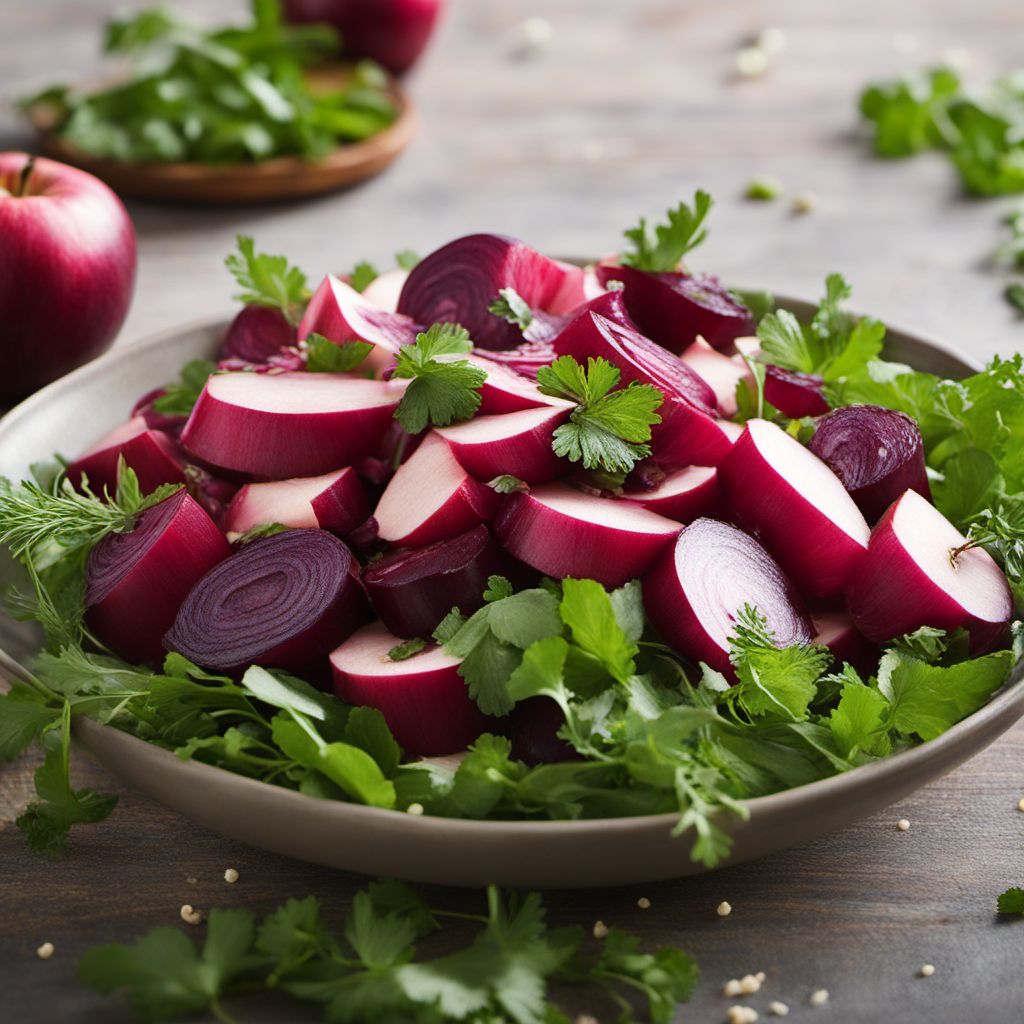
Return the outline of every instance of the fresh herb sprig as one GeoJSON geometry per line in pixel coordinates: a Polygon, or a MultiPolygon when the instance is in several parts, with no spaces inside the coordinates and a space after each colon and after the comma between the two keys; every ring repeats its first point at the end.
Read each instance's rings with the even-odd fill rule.
{"type": "Polygon", "coordinates": [[[651,427],[662,421],[657,412],[664,400],[663,394],[652,385],[632,382],[625,388],[618,388],[621,372],[603,358],[588,358],[586,369],[571,356],[563,356],[538,371],[537,382],[543,393],[577,402],[568,421],[555,429],[553,440],[554,453],[581,464],[585,468],[623,477],[630,472],[636,463],[650,454],[651,427]]]}
{"type": "Polygon", "coordinates": [[[338,344],[317,333],[311,333],[303,343],[306,354],[306,372],[348,373],[358,369],[373,349],[374,345],[360,341],[351,341],[338,344]]]}
{"type": "Polygon", "coordinates": [[[154,410],[162,415],[171,417],[180,416],[187,417],[192,411],[209,378],[218,368],[211,360],[197,359],[187,362],[180,372],[178,381],[167,386],[163,393],[153,403],[154,410]]]}
{"type": "Polygon", "coordinates": [[[498,296],[493,299],[489,305],[489,312],[524,331],[528,329],[534,320],[534,313],[531,307],[514,288],[507,287],[500,290],[498,296]]]}
{"type": "Polygon", "coordinates": [[[310,297],[306,276],[302,270],[288,261],[287,257],[256,252],[254,240],[250,236],[238,235],[236,239],[237,251],[225,258],[225,265],[243,290],[233,297],[241,303],[266,306],[280,310],[292,325],[297,325],[310,297]]]}
{"type": "Polygon", "coordinates": [[[621,261],[624,266],[652,272],[671,272],[679,270],[683,258],[707,238],[707,230],[704,224],[713,204],[711,195],[699,189],[695,194],[692,207],[683,200],[675,207],[667,211],[665,222],[652,225],[643,217],[637,226],[623,233],[633,248],[622,255],[621,261]]]}

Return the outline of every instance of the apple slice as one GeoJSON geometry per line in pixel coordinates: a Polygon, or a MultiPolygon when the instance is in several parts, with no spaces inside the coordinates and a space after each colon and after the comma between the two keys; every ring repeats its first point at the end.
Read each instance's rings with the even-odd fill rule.
{"type": "Polygon", "coordinates": [[[460,465],[476,479],[485,482],[504,474],[515,476],[530,484],[541,483],[564,474],[572,467],[567,461],[554,453],[552,446],[554,431],[569,418],[569,408],[542,407],[496,416],[481,416],[436,431],[447,443],[460,465]]]}
{"type": "Polygon", "coordinates": [[[514,579],[522,568],[499,546],[483,524],[465,533],[419,549],[395,552],[368,566],[363,574],[363,582],[372,606],[390,631],[401,637],[428,637],[455,605],[467,616],[482,606],[488,579],[492,574],[514,579]]]}
{"type": "Polygon", "coordinates": [[[693,466],[684,468],[668,475],[658,485],[646,490],[626,490],[624,497],[655,513],[682,523],[688,523],[700,517],[715,515],[725,502],[717,480],[717,473],[714,468],[693,466]]]}
{"type": "Polygon", "coordinates": [[[381,308],[334,275],[328,274],[315,292],[299,325],[298,338],[303,341],[314,332],[337,344],[358,340],[373,344],[374,348],[360,368],[374,371],[379,374],[391,366],[402,345],[414,343],[418,332],[424,329],[409,317],[381,308]]]}
{"type": "Polygon", "coordinates": [[[440,756],[463,751],[488,725],[488,721],[469,696],[465,682],[457,672],[462,661],[445,653],[442,648],[432,645],[404,660],[391,660],[387,653],[403,642],[379,622],[375,622],[355,633],[330,655],[335,691],[341,699],[353,705],[374,707],[382,713],[395,739],[407,753],[423,756],[440,756]]]}
{"type": "Polygon", "coordinates": [[[770,420],[752,419],[719,467],[718,477],[728,500],[741,521],[755,532],[802,592],[810,596],[824,599],[838,596],[867,551],[870,530],[862,514],[838,478],[826,464],[770,420]]]}
{"type": "Polygon", "coordinates": [[[186,479],[184,466],[174,442],[161,431],[148,429],[145,417],[140,415],[117,427],[98,441],[68,466],[66,476],[76,488],[81,488],[83,476],[87,477],[90,489],[98,496],[108,493],[112,495],[116,493],[119,459],[123,456],[127,465],[135,471],[144,494],[149,493],[164,483],[184,483],[186,479]]]}
{"type": "Polygon", "coordinates": [[[1013,609],[1013,600],[1005,575],[992,557],[981,547],[964,548],[968,541],[938,510],[916,491],[908,490],[891,506],[874,529],[867,555],[853,574],[846,591],[847,606],[855,625],[868,638],[880,644],[926,625],[950,631],[963,627],[970,633],[972,652],[982,653],[1004,642],[1013,609]]]}
{"type": "Polygon", "coordinates": [[[223,527],[231,542],[257,526],[276,523],[293,528],[318,527],[344,536],[366,521],[369,509],[365,493],[354,469],[349,467],[319,476],[245,485],[237,492],[226,512],[223,527]]]}
{"type": "Polygon", "coordinates": [[[141,514],[131,531],[106,535],[90,552],[86,573],[86,618],[91,631],[109,648],[130,663],[160,663],[164,658],[163,636],[174,622],[180,605],[196,582],[231,553],[219,529],[197,503],[183,489],[141,514]]]}
{"type": "Polygon", "coordinates": [[[571,355],[584,366],[589,357],[602,357],[620,370],[622,385],[635,381],[653,385],[663,392],[664,402],[658,411],[663,422],[653,428],[651,446],[654,459],[667,468],[676,468],[687,465],[717,465],[731,447],[731,443],[716,422],[717,402],[711,387],[685,363],[642,335],[590,311],[574,320],[553,342],[558,356],[571,355]]]}
{"type": "Polygon", "coordinates": [[[495,532],[507,550],[521,561],[554,578],[593,578],[608,587],[617,587],[642,574],[678,533],[681,525],[626,500],[596,496],[575,490],[562,483],[550,483],[507,497],[495,521],[495,532]]]}
{"type": "Polygon", "coordinates": [[[644,604],[650,619],[668,642],[693,662],[704,662],[734,681],[736,677],[729,659],[729,640],[734,633],[739,614],[746,605],[754,606],[765,618],[780,647],[809,642],[814,633],[794,589],[779,566],[757,541],[736,527],[713,519],[701,518],[683,529],[676,543],[661,553],[643,580],[644,604]]]}
{"type": "Polygon", "coordinates": [[[408,276],[408,271],[398,268],[379,274],[362,292],[363,298],[369,303],[386,312],[392,313],[397,312],[398,301],[401,291],[408,276]]]}
{"type": "Polygon", "coordinates": [[[866,676],[874,672],[878,665],[879,655],[878,647],[867,639],[855,626],[851,618],[847,613],[839,611],[814,613],[811,617],[815,634],[814,642],[829,649],[837,662],[848,663],[866,676]]]}
{"type": "Polygon", "coordinates": [[[371,453],[386,433],[403,392],[402,384],[324,373],[255,374],[242,372],[213,375],[207,383],[183,431],[182,442],[187,449],[206,462],[222,469],[274,480],[318,475],[349,465],[371,453]]]}
{"type": "Polygon", "coordinates": [[[736,388],[741,381],[751,382],[752,376],[745,363],[725,355],[707,343],[702,337],[698,337],[694,343],[684,350],[680,358],[710,385],[715,395],[718,407],[723,416],[730,417],[737,413],[736,388]]]}
{"type": "Polygon", "coordinates": [[[766,401],[779,410],[785,417],[796,418],[819,416],[829,412],[830,407],[824,393],[824,381],[820,376],[791,371],[769,364],[765,369],[764,397],[766,401]]]}
{"type": "Polygon", "coordinates": [[[380,539],[399,547],[420,547],[458,535],[489,519],[497,508],[499,497],[492,489],[472,478],[456,459],[446,441],[436,432],[430,432],[411,457],[395,473],[381,497],[375,512],[380,539]]]}

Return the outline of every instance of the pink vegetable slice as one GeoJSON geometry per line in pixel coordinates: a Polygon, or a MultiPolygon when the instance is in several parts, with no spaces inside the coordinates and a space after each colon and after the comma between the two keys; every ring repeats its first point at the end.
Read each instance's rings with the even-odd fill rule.
{"type": "Polygon", "coordinates": [[[717,515],[724,504],[724,498],[718,483],[716,470],[711,467],[692,466],[684,468],[668,475],[654,487],[644,490],[627,489],[623,496],[653,512],[682,523],[688,523],[698,518],[717,515]]]}
{"type": "Polygon", "coordinates": [[[474,354],[461,357],[484,370],[488,376],[480,389],[481,401],[477,415],[485,416],[498,415],[543,407],[558,407],[569,408],[573,404],[557,398],[545,395],[541,392],[534,381],[502,363],[474,354]]]}
{"type": "Polygon", "coordinates": [[[362,292],[363,298],[369,303],[386,312],[392,313],[397,311],[398,302],[401,291],[408,276],[408,270],[396,269],[379,274],[362,292]]]}
{"type": "Polygon", "coordinates": [[[791,371],[772,365],[767,365],[765,373],[764,396],[766,401],[777,409],[785,416],[792,418],[823,415],[829,411],[830,407],[824,393],[824,380],[819,376],[791,371]]]}
{"type": "Polygon", "coordinates": [[[229,373],[212,376],[204,389],[183,432],[182,441],[186,448],[204,461],[222,469],[275,480],[317,475],[349,465],[371,453],[387,431],[404,389],[398,384],[325,373],[289,373],[275,374],[229,373]]]}
{"type": "Polygon", "coordinates": [[[131,532],[110,534],[94,547],[87,562],[86,621],[97,637],[118,655],[130,663],[159,663],[164,658],[163,636],[173,623],[182,602],[197,580],[230,554],[229,546],[213,521],[183,489],[141,514],[131,532]]]}
{"type": "Polygon", "coordinates": [[[369,514],[369,505],[355,470],[349,467],[319,476],[245,485],[237,492],[225,514],[223,527],[231,541],[257,526],[276,523],[293,528],[317,527],[345,536],[366,521],[369,514]]]}
{"type": "Polygon", "coordinates": [[[972,651],[982,653],[1004,643],[1013,609],[1012,595],[1002,570],[983,548],[960,550],[967,540],[938,510],[916,491],[908,490],[891,506],[874,529],[867,554],[851,578],[845,596],[854,625],[868,638],[880,644],[926,625],[950,631],[963,627],[970,633],[972,651]]]}
{"type": "Polygon", "coordinates": [[[691,465],[717,465],[732,445],[716,421],[717,401],[711,387],[686,364],[642,335],[616,324],[599,315],[588,312],[574,320],[553,343],[558,356],[570,355],[585,366],[588,357],[602,357],[620,369],[622,385],[635,381],[654,385],[662,391],[665,401],[658,411],[663,422],[653,428],[651,446],[655,460],[669,468],[691,465]]]}
{"type": "Polygon", "coordinates": [[[262,364],[279,353],[284,348],[295,345],[298,339],[295,328],[278,309],[256,305],[246,305],[236,316],[230,325],[221,348],[221,359],[237,359],[249,364],[262,364]]]}
{"type": "Polygon", "coordinates": [[[234,675],[255,664],[300,673],[316,670],[334,648],[367,620],[369,610],[354,558],[342,540],[320,529],[291,530],[250,543],[208,572],[191,588],[163,642],[168,650],[178,652],[203,667],[234,675]]]}
{"type": "Polygon", "coordinates": [[[829,649],[837,662],[848,663],[867,676],[877,668],[879,656],[878,647],[866,638],[855,626],[850,616],[846,612],[835,611],[812,614],[812,622],[815,634],[814,642],[829,649]]]}
{"type": "Polygon", "coordinates": [[[716,349],[731,352],[735,338],[754,333],[754,323],[749,310],[730,293],[716,277],[707,274],[689,275],[679,272],[652,273],[604,261],[596,267],[599,280],[606,285],[614,279],[623,282],[625,305],[641,332],[672,352],[679,353],[701,336],[716,349]]]}
{"type": "Polygon", "coordinates": [[[743,607],[750,604],[764,616],[780,647],[809,642],[814,634],[793,587],[779,566],[758,542],[735,526],[703,517],[685,528],[674,545],[661,553],[643,582],[644,604],[650,619],[668,642],[693,662],[703,662],[735,681],[735,674],[729,659],[729,641],[743,607]]]}
{"type": "Polygon", "coordinates": [[[573,489],[561,483],[550,483],[507,497],[495,521],[494,530],[507,550],[524,563],[554,578],[593,578],[610,587],[619,586],[643,574],[662,550],[669,545],[680,529],[679,524],[627,501],[593,496],[573,489]]]}
{"type": "Polygon", "coordinates": [[[741,381],[752,382],[751,372],[742,362],[725,355],[708,344],[704,339],[699,337],[695,342],[685,349],[680,358],[710,386],[714,393],[719,410],[723,416],[731,417],[737,412],[736,389],[741,381]]]}
{"type": "Polygon", "coordinates": [[[454,240],[423,259],[410,273],[401,293],[398,311],[421,323],[455,322],[465,327],[478,347],[486,349],[512,349],[523,341],[521,329],[489,311],[489,306],[504,288],[512,287],[530,307],[557,314],[567,312],[585,301],[582,269],[550,259],[517,240],[496,234],[474,234],[454,240]]]}
{"type": "Polygon", "coordinates": [[[460,535],[422,548],[396,552],[368,566],[363,575],[363,581],[372,606],[390,631],[399,636],[428,638],[448,612],[456,605],[466,616],[481,607],[488,579],[492,574],[515,578],[519,568],[511,557],[501,549],[484,524],[460,535]]]}
{"type": "Polygon", "coordinates": [[[753,418],[719,467],[718,476],[729,503],[744,524],[753,529],[803,594],[824,599],[839,595],[866,553],[870,531],[864,517],[835,474],[824,463],[774,423],[753,418]]]}
{"type": "Polygon", "coordinates": [[[469,696],[465,682],[458,673],[461,660],[446,654],[441,648],[433,645],[404,660],[392,661],[387,653],[402,642],[381,623],[375,622],[356,633],[330,655],[336,694],[351,705],[376,707],[383,715],[396,740],[408,753],[423,756],[438,756],[460,752],[488,727],[488,721],[469,696]]]}
{"type": "Polygon", "coordinates": [[[87,476],[90,489],[98,496],[102,496],[105,491],[112,495],[116,492],[119,459],[123,456],[127,465],[136,472],[143,494],[150,493],[164,483],[184,483],[186,478],[183,462],[173,441],[161,431],[149,429],[144,416],[137,416],[112,430],[67,467],[67,477],[76,488],[81,486],[83,476],[87,476]]]}
{"type": "Polygon", "coordinates": [[[450,427],[438,429],[437,433],[446,441],[459,464],[476,479],[486,483],[503,474],[509,474],[532,484],[544,482],[564,474],[571,468],[568,461],[556,455],[552,448],[554,431],[569,418],[569,408],[542,407],[498,416],[481,416],[450,427]]]}
{"type": "Polygon", "coordinates": [[[418,547],[456,536],[489,519],[497,508],[499,497],[492,489],[472,478],[457,461],[443,437],[432,431],[391,479],[381,497],[374,514],[378,524],[379,538],[395,546],[418,547]]]}
{"type": "Polygon", "coordinates": [[[909,488],[931,501],[931,493],[927,476],[923,441],[918,426],[912,418],[900,412],[875,406],[852,406],[834,410],[820,420],[808,447],[836,473],[870,523],[877,522],[889,506],[909,488]]]}
{"type": "Polygon", "coordinates": [[[479,349],[477,355],[491,363],[497,363],[534,381],[540,367],[548,365],[557,357],[550,339],[537,342],[525,342],[515,348],[503,351],[479,349]]]}

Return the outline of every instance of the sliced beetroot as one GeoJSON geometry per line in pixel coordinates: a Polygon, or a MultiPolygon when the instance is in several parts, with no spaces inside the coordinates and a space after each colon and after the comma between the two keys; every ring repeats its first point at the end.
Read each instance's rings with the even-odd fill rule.
{"type": "Polygon", "coordinates": [[[847,613],[839,611],[813,613],[812,622],[815,634],[814,643],[828,648],[837,662],[849,664],[866,676],[874,672],[878,665],[879,655],[878,646],[869,641],[855,626],[851,618],[847,613]]]}
{"type": "Polygon", "coordinates": [[[718,477],[728,501],[742,523],[754,530],[803,594],[826,600],[839,594],[866,553],[870,530],[863,516],[835,474],[822,461],[773,422],[753,418],[718,468],[718,477]]]}
{"type": "Polygon", "coordinates": [[[378,275],[362,292],[363,298],[381,310],[392,313],[397,311],[399,297],[408,275],[408,271],[397,268],[378,275]]]}
{"type": "Polygon", "coordinates": [[[245,485],[236,494],[224,517],[223,526],[231,541],[257,526],[277,523],[291,528],[317,527],[345,536],[365,522],[369,515],[369,505],[355,470],[349,467],[319,476],[245,485]]]}
{"type": "Polygon", "coordinates": [[[317,475],[350,465],[369,454],[383,440],[403,392],[400,384],[325,373],[290,373],[274,374],[228,373],[211,377],[195,406],[181,437],[186,448],[204,461],[218,468],[274,480],[317,475]]]}
{"type": "Polygon", "coordinates": [[[509,716],[509,736],[512,746],[512,757],[530,766],[555,763],[582,759],[570,744],[558,736],[558,732],[565,721],[564,713],[558,703],[548,697],[535,697],[518,703],[509,716]]]}
{"type": "Polygon", "coordinates": [[[182,602],[199,579],[230,554],[229,546],[213,521],[183,489],[141,514],[131,532],[108,534],[91,550],[86,571],[86,621],[95,636],[122,658],[131,663],[159,663],[164,657],[163,637],[173,623],[182,602]]]}
{"type": "Polygon", "coordinates": [[[571,468],[567,460],[556,455],[552,449],[554,430],[568,419],[570,409],[543,407],[495,416],[482,416],[436,431],[448,444],[459,464],[476,479],[485,483],[503,474],[512,475],[530,484],[541,483],[564,474],[571,468]]]}
{"type": "Polygon", "coordinates": [[[211,570],[191,588],[164,640],[165,647],[208,669],[236,675],[253,664],[300,673],[316,669],[329,652],[367,620],[369,611],[354,557],[342,540],[320,529],[296,529],[250,543],[211,570]]]}
{"type": "Polygon", "coordinates": [[[131,411],[130,420],[140,416],[144,421],[148,429],[160,431],[177,440],[188,417],[175,415],[171,416],[158,412],[155,407],[156,402],[167,393],[167,389],[162,387],[151,390],[138,399],[131,411]]]}
{"type": "Polygon", "coordinates": [[[359,368],[381,373],[393,364],[394,359],[402,345],[414,343],[417,335],[424,327],[411,318],[376,306],[370,300],[334,275],[327,275],[312,297],[298,329],[298,338],[303,341],[315,332],[338,344],[358,340],[373,344],[374,349],[359,368]]]}
{"type": "Polygon", "coordinates": [[[689,275],[679,272],[653,273],[607,262],[600,263],[596,269],[599,280],[606,286],[613,280],[622,281],[626,307],[641,332],[672,352],[680,353],[700,336],[716,349],[730,351],[736,338],[754,333],[755,324],[749,310],[730,293],[716,277],[707,274],[689,275]]]}
{"type": "Polygon", "coordinates": [[[688,523],[698,518],[717,515],[721,510],[724,500],[717,478],[717,472],[714,468],[694,466],[684,468],[667,475],[652,487],[643,490],[626,488],[624,497],[653,512],[682,523],[688,523]]]}
{"type": "Polygon", "coordinates": [[[534,488],[528,493],[518,493],[507,496],[494,524],[495,533],[507,550],[521,561],[547,575],[560,579],[568,577],[596,579],[607,587],[617,587],[642,574],[679,532],[679,524],[647,510],[629,501],[595,496],[575,490],[561,483],[551,483],[534,488]]]}
{"type": "Polygon", "coordinates": [[[773,365],[768,365],[765,370],[764,396],[766,401],[777,409],[785,416],[792,418],[823,415],[829,411],[830,407],[824,393],[824,381],[820,376],[785,370],[773,365]]]}
{"type": "Polygon", "coordinates": [[[717,465],[732,445],[717,423],[717,401],[711,387],[687,365],[644,336],[588,311],[573,321],[554,342],[557,356],[570,355],[585,365],[588,357],[602,357],[620,369],[622,385],[635,381],[653,385],[663,392],[664,401],[658,412],[663,421],[653,428],[651,446],[655,460],[669,468],[691,465],[717,465]]]}
{"type": "Polygon", "coordinates": [[[542,367],[550,364],[557,356],[550,340],[538,342],[525,342],[512,349],[504,351],[479,349],[478,355],[489,362],[497,363],[532,380],[536,380],[538,370],[542,367]]]}
{"type": "Polygon", "coordinates": [[[239,485],[235,482],[223,479],[196,465],[190,463],[185,469],[188,490],[191,495],[209,516],[220,526],[227,509],[239,489],[239,485]]]}
{"type": "Polygon", "coordinates": [[[812,627],[791,584],[777,563],[757,541],[736,527],[716,520],[701,518],[683,529],[676,543],[660,554],[643,582],[644,605],[651,620],[668,642],[693,662],[704,662],[734,681],[735,675],[729,659],[729,642],[735,631],[740,611],[749,604],[763,615],[779,647],[808,642],[814,637],[812,627]]]}
{"type": "Polygon", "coordinates": [[[543,394],[534,381],[502,363],[472,354],[463,358],[484,370],[488,376],[480,389],[481,401],[477,414],[482,416],[499,415],[543,407],[571,407],[572,403],[543,394]]]}
{"type": "Polygon", "coordinates": [[[714,393],[719,411],[723,416],[732,417],[737,411],[736,389],[739,383],[743,381],[752,382],[752,376],[749,369],[744,363],[726,355],[711,346],[702,338],[698,338],[695,342],[685,349],[680,358],[710,386],[714,393]]]}
{"type": "Polygon", "coordinates": [[[584,301],[582,269],[550,259],[517,240],[496,234],[475,234],[456,239],[423,259],[410,273],[401,293],[398,311],[422,323],[454,322],[466,327],[477,346],[486,349],[513,349],[523,341],[521,329],[489,311],[489,306],[504,288],[513,288],[530,307],[556,314],[567,312],[584,301]]]}
{"type": "Polygon", "coordinates": [[[229,327],[222,344],[220,355],[221,359],[237,359],[248,364],[264,364],[283,349],[295,345],[298,339],[295,329],[280,310],[271,307],[256,305],[246,305],[236,316],[229,327]]]}
{"type": "Polygon", "coordinates": [[[372,564],[364,571],[363,580],[371,605],[390,631],[398,636],[428,638],[454,605],[467,615],[480,608],[490,575],[514,576],[518,570],[512,558],[502,550],[484,524],[458,536],[418,549],[395,552],[372,564]]]}
{"type": "Polygon", "coordinates": [[[420,547],[458,535],[489,519],[497,508],[499,498],[495,491],[476,480],[458,463],[444,439],[435,432],[431,432],[389,482],[375,510],[379,538],[397,547],[420,547]]]}
{"type": "Polygon", "coordinates": [[[962,550],[968,541],[927,499],[910,489],[892,504],[873,531],[867,554],[853,574],[846,591],[847,606],[855,626],[869,639],[879,644],[926,626],[952,631],[962,627],[970,633],[972,652],[981,653],[1004,643],[1013,609],[1012,595],[1003,571],[984,549],[977,547],[962,550]]]}
{"type": "Polygon", "coordinates": [[[99,497],[106,493],[113,495],[117,489],[119,460],[123,457],[127,465],[136,472],[143,494],[150,493],[164,483],[185,483],[185,468],[175,443],[161,431],[149,429],[143,416],[137,416],[109,432],[67,467],[67,477],[76,488],[81,488],[83,476],[87,477],[90,489],[99,497]]]}
{"type": "Polygon", "coordinates": [[[891,504],[909,488],[931,501],[931,493],[927,476],[923,442],[919,428],[912,418],[900,412],[875,406],[850,406],[833,411],[820,420],[808,447],[832,469],[842,482],[870,523],[876,522],[891,504]]]}
{"type": "Polygon", "coordinates": [[[387,654],[402,641],[389,632],[382,622],[375,622],[356,633],[330,655],[336,694],[350,704],[374,707],[382,713],[393,735],[407,753],[423,756],[438,756],[460,752],[488,727],[488,721],[470,697],[465,683],[458,671],[461,661],[434,644],[404,660],[391,660],[387,654]]]}

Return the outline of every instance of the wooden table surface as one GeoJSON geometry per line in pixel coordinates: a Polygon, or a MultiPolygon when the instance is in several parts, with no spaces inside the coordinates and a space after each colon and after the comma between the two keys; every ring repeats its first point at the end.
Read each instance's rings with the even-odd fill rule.
{"type": "MultiPolygon", "coordinates": [[[[220,264],[237,231],[252,233],[262,248],[286,252],[314,276],[406,248],[424,251],[469,230],[504,230],[553,253],[601,253],[615,248],[621,228],[703,185],[718,197],[710,240],[694,262],[734,281],[814,297],[826,270],[841,269],[853,281],[860,307],[960,346],[980,358],[1024,346],[1024,326],[999,297],[1004,281],[987,265],[1007,203],[964,200],[948,164],[937,156],[887,164],[870,159],[857,129],[854,100],[861,84],[955,49],[967,52],[979,77],[1019,64],[1024,8],[1019,2],[932,0],[779,0],[550,0],[536,5],[492,0],[454,0],[437,43],[411,83],[422,114],[422,135],[394,169],[363,188],[308,203],[204,210],[134,204],[141,259],[138,291],[120,345],[172,325],[230,311],[231,284],[220,264]],[[767,24],[783,28],[789,45],[766,76],[743,82],[732,75],[736,48],[767,24]],[[779,175],[791,193],[812,191],[820,198],[813,214],[793,217],[787,201],[755,206],[739,198],[747,179],[759,172],[779,175]],[[555,29],[549,48],[528,58],[515,55],[516,29],[524,17],[541,11],[555,29]]],[[[764,969],[769,979],[762,993],[744,1000],[764,1014],[771,998],[790,1003],[792,1020],[1015,1023],[1024,1019],[1024,923],[997,922],[993,900],[1007,885],[1024,883],[1024,815],[1015,808],[1024,791],[1024,725],[970,763],[890,810],[795,851],[696,879],[631,890],[548,895],[556,921],[591,923],[598,918],[637,929],[651,942],[676,941],[698,956],[705,981],[681,1020],[722,1021],[730,1003],[719,994],[724,980],[764,969]],[[821,986],[832,993],[826,1008],[810,1008],[807,996],[821,986]],[[727,920],[714,913],[723,898],[735,907],[727,920]],[[916,976],[925,961],[937,965],[933,978],[916,976]],[[894,825],[903,816],[913,823],[905,834],[894,825]]],[[[195,827],[82,763],[78,782],[118,791],[122,802],[110,821],[76,834],[67,857],[55,863],[32,856],[10,822],[29,796],[33,759],[0,770],[0,1019],[16,1022],[118,1022],[128,1017],[80,988],[72,977],[75,960],[90,944],[131,938],[157,923],[175,923],[181,903],[269,908],[288,896],[316,893],[339,915],[360,880],[250,850],[195,827]],[[56,944],[54,959],[42,963],[33,952],[43,940],[56,944]],[[235,887],[220,880],[229,865],[242,873],[235,887]]],[[[13,0],[5,6],[0,42],[0,96],[10,97],[60,76],[95,70],[99,20],[116,7],[112,0],[13,0]]],[[[29,145],[13,112],[0,111],[0,149],[29,145]]],[[[261,1003],[240,1014],[246,1021],[298,1020],[282,1007],[261,1003]]],[[[439,890],[433,898],[463,908],[479,897],[439,890]]],[[[176,7],[221,13],[233,4],[187,2],[176,7]]]]}

